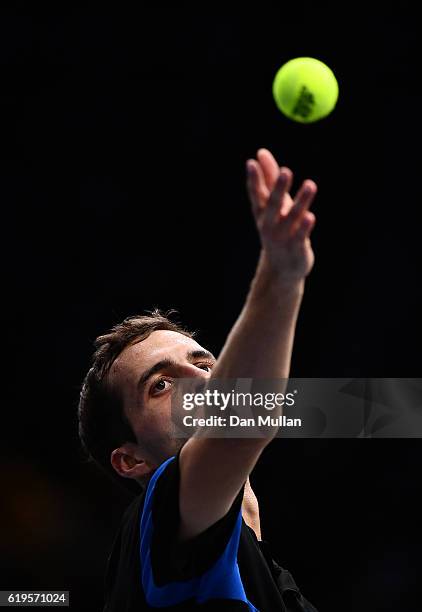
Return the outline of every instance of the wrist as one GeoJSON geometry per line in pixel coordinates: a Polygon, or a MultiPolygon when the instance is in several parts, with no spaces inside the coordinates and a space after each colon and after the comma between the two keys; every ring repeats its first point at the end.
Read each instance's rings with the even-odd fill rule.
{"type": "Polygon", "coordinates": [[[267,256],[265,251],[262,249],[251,289],[260,293],[271,294],[280,298],[300,298],[304,295],[305,277],[299,277],[290,275],[285,271],[275,267],[267,256]]]}

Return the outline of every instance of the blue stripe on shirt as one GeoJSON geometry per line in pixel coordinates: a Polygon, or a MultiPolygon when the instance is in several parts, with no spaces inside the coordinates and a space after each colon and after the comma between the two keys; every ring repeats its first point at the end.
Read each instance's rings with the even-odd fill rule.
{"type": "Polygon", "coordinates": [[[247,604],[251,612],[259,612],[247,599],[241,578],[237,561],[237,555],[242,524],[242,515],[240,510],[231,536],[224,551],[211,568],[201,575],[190,580],[173,582],[163,586],[159,587],[154,583],[151,561],[151,553],[150,548],[153,528],[152,519],[152,507],[153,495],[157,480],[169,463],[175,459],[174,455],[160,465],[150,479],[146,493],[140,524],[140,544],[142,584],[146,599],[149,605],[157,607],[164,607],[178,604],[192,598],[199,604],[214,598],[240,600],[247,604]]]}

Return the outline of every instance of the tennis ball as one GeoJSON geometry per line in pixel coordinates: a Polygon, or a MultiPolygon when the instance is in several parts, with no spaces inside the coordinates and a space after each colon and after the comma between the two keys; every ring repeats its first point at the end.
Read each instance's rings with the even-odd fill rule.
{"type": "Polygon", "coordinates": [[[337,102],[339,90],[335,75],[327,65],[317,59],[308,57],[300,57],[291,60],[284,64],[278,71],[273,82],[273,95],[278,108],[289,118],[302,123],[310,123],[322,119],[332,112],[337,102]]]}

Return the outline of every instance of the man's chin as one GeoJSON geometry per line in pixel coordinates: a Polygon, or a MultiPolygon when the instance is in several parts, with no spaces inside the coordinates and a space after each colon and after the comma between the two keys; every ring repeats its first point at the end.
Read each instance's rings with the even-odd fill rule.
{"type": "Polygon", "coordinates": [[[183,446],[187,442],[188,438],[176,438],[168,436],[163,438],[152,440],[148,440],[148,452],[158,467],[160,465],[169,458],[176,455],[183,446]]]}
{"type": "Polygon", "coordinates": [[[178,439],[174,439],[172,440],[173,446],[173,451],[171,455],[168,456],[176,455],[181,448],[185,445],[188,439],[189,438],[180,438],[178,439]]]}

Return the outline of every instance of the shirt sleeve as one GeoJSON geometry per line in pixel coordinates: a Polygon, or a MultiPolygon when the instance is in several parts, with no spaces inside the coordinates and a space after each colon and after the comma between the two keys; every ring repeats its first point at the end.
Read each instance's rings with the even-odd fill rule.
{"type": "Polygon", "coordinates": [[[180,478],[179,463],[180,449],[173,461],[169,463],[156,481],[152,504],[151,562],[154,579],[158,586],[175,581],[187,581],[202,575],[210,569],[222,555],[233,535],[237,521],[241,520],[241,509],[244,491],[243,485],[227,514],[204,531],[193,538],[183,542],[178,541],[177,537],[180,523],[179,502],[179,484],[180,478]]]}

